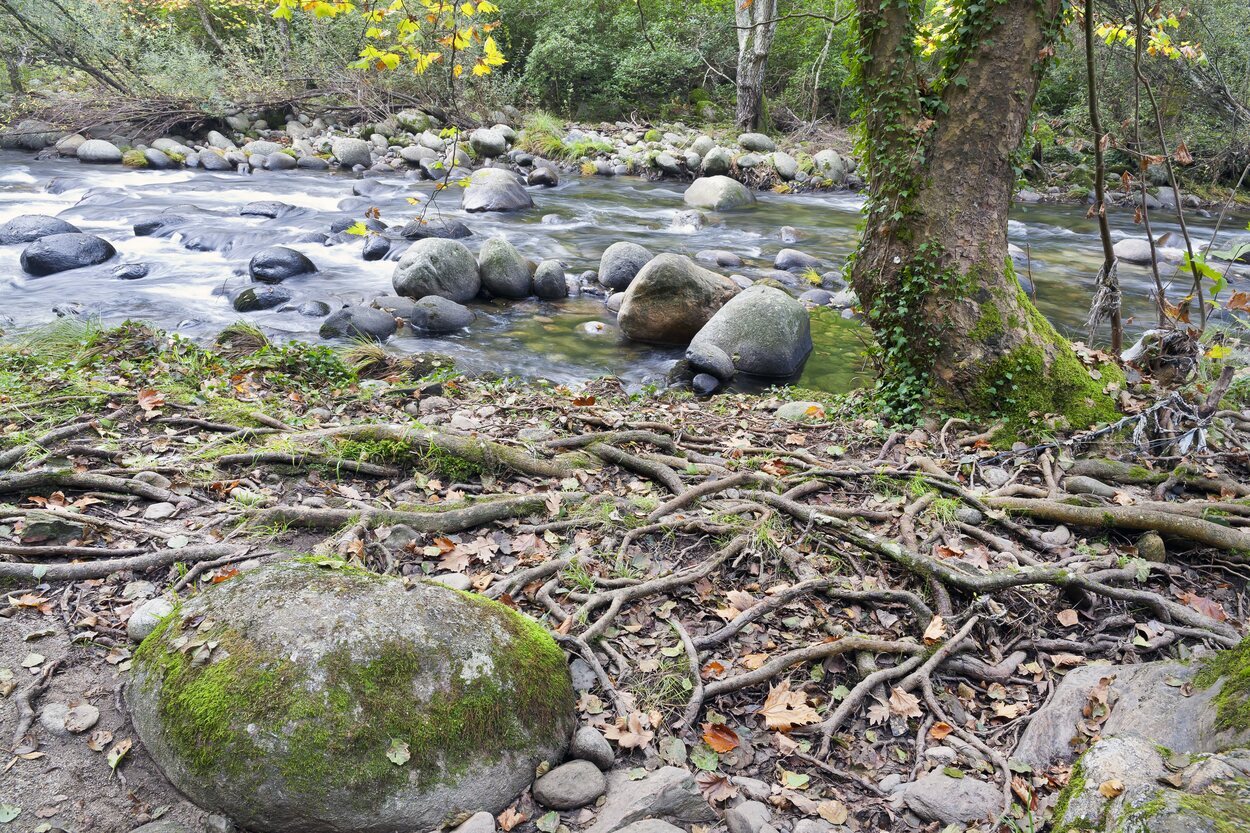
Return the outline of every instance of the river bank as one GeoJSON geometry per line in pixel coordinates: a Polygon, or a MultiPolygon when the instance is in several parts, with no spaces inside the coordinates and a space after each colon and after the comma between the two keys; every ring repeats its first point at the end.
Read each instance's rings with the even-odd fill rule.
{"type": "MultiPolygon", "coordinates": [[[[1,804],[29,829],[127,831],[159,818],[167,832],[232,831],[232,803],[196,808],[171,788],[116,693],[133,673],[137,643],[172,606],[206,599],[264,566],[310,552],[322,570],[361,569],[473,591],[517,607],[550,630],[570,659],[578,725],[599,739],[578,747],[580,778],[549,778],[463,830],[618,830],[633,821],[792,833],[920,829],[933,821],[986,831],[976,820],[1003,812],[1035,828],[1083,794],[1066,739],[1089,696],[1088,663],[1116,662],[1124,696],[1160,696],[1128,681],[1139,663],[1233,646],[1244,632],[1247,535],[1246,401],[1228,398],[1222,411],[1198,407],[1208,447],[1201,472],[1173,466],[1174,450],[1196,424],[1162,400],[1139,423],[1155,451],[1140,456],[1131,435],[1138,424],[1005,452],[992,449],[993,434],[952,419],[898,431],[849,398],[724,395],[708,402],[678,392],[629,394],[613,379],[574,390],[548,384],[477,381],[359,347],[345,358],[322,347],[272,344],[247,326],[223,332],[211,351],[139,324],[111,331],[69,322],[0,345],[0,528],[8,606],[0,611],[5,725],[16,729],[1,804]]],[[[1204,724],[1209,698],[1175,698],[1167,723],[1204,724]]],[[[1164,732],[1146,711],[1115,718],[1135,731],[1164,732]]],[[[1104,777],[1135,783],[1139,773],[1127,767],[1104,777]]],[[[1103,712],[1079,744],[1095,744],[1103,712]]]]}

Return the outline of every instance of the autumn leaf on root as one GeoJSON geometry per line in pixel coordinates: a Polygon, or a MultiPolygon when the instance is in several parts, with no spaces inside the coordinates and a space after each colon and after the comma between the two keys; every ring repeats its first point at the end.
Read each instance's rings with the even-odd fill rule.
{"type": "Polygon", "coordinates": [[[820,716],[814,709],[807,705],[807,699],[805,693],[791,691],[789,681],[785,681],[770,689],[768,696],[758,714],[764,716],[768,728],[788,732],[793,726],[819,722],[820,716]]]}
{"type": "Polygon", "coordinates": [[[645,748],[654,739],[654,732],[650,730],[648,717],[643,713],[634,711],[626,718],[618,718],[617,723],[606,728],[603,735],[610,740],[615,740],[622,749],[645,748]]]}
{"type": "Polygon", "coordinates": [[[739,744],[739,738],[733,730],[723,724],[704,723],[702,738],[707,745],[718,753],[724,753],[734,750],[739,744]]]}
{"type": "Polygon", "coordinates": [[[889,709],[892,714],[906,718],[919,717],[923,714],[919,707],[919,698],[899,688],[892,688],[889,700],[889,709]]]}

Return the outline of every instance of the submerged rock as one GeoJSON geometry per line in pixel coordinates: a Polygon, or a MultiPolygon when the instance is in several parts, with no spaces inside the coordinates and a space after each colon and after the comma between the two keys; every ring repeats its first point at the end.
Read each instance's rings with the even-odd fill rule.
{"type": "Polygon", "coordinates": [[[405,319],[414,330],[426,334],[434,335],[451,333],[465,328],[475,320],[476,316],[473,311],[462,305],[442,297],[431,295],[414,302],[405,319]]]}
{"type": "Polygon", "coordinates": [[[243,288],[230,293],[229,298],[234,309],[239,312],[248,312],[265,310],[277,307],[290,301],[293,297],[290,291],[278,286],[261,284],[243,288]]]}
{"type": "Polygon", "coordinates": [[[69,270],[103,263],[116,255],[116,250],[108,241],[93,235],[74,232],[47,235],[36,240],[23,251],[20,258],[22,268],[29,274],[36,276],[45,276],[69,270]]]}
{"type": "Polygon", "coordinates": [[[618,322],[626,336],[636,341],[666,344],[686,344],[739,289],[727,278],[703,268],[687,257],[665,253],[648,262],[627,289],[618,314],[618,322]]]}
{"type": "Polygon", "coordinates": [[[136,730],[150,755],[174,785],[204,810],[221,813],[260,833],[422,833],[442,826],[448,817],[466,811],[501,812],[531,783],[536,766],[562,758],[575,722],[573,692],[564,656],[543,628],[506,606],[423,581],[412,585],[351,567],[298,560],[260,567],[189,600],[140,645],[125,690],[136,730]]]}

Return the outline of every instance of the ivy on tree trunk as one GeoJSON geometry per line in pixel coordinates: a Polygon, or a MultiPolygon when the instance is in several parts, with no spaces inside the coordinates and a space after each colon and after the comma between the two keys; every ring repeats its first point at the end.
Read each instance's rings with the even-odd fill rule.
{"type": "Polygon", "coordinates": [[[914,419],[932,408],[1007,419],[1017,432],[1039,417],[1058,413],[1076,428],[1114,416],[1113,398],[1104,389],[1119,373],[1113,366],[1090,374],[1070,345],[1035,309],[1019,286],[1008,252],[1007,226],[1016,176],[1014,156],[1023,138],[1045,65],[1052,54],[1064,9],[1063,0],[957,0],[955,13],[938,29],[938,55],[923,59],[918,39],[922,4],[899,0],[858,0],[856,76],[863,95],[864,160],[870,184],[865,235],[852,263],[851,278],[881,348],[884,367],[879,389],[885,406],[897,416],[914,419]]]}

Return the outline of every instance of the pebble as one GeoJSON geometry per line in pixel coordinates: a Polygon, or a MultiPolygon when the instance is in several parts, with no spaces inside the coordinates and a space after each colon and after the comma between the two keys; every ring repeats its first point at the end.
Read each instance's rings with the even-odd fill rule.
{"type": "Polygon", "coordinates": [[[828,833],[833,829],[831,825],[822,819],[802,819],[794,824],[793,833],[828,833]]]}
{"type": "Polygon", "coordinates": [[[173,605],[166,599],[162,597],[156,597],[148,600],[138,607],[131,615],[127,623],[127,633],[130,639],[136,642],[140,642],[148,636],[156,627],[160,620],[173,611],[173,605]]]}
{"type": "Polygon", "coordinates": [[[730,779],[732,784],[738,787],[741,793],[750,799],[761,801],[767,800],[771,794],[771,786],[765,781],[745,776],[735,776],[730,779]]]}
{"type": "Polygon", "coordinates": [[[171,488],[172,482],[170,479],[156,472],[146,471],[135,473],[131,480],[152,486],[156,488],[167,490],[171,488]]]}
{"type": "Polygon", "coordinates": [[[1061,546],[1067,544],[1071,539],[1071,534],[1066,526],[1061,525],[1041,533],[1039,537],[1044,542],[1052,545],[1061,546]]]}
{"type": "Polygon", "coordinates": [[[752,800],[744,802],[727,810],[724,815],[724,821],[730,833],[761,833],[762,828],[771,821],[771,812],[767,805],[759,801],[752,800]]]}
{"type": "Polygon", "coordinates": [[[984,521],[984,514],[975,508],[965,506],[961,506],[955,510],[954,516],[957,521],[974,526],[979,525],[984,521]]]}
{"type": "Polygon", "coordinates": [[[1001,487],[1011,480],[1011,474],[1001,467],[986,467],[981,470],[981,478],[992,488],[997,488],[1001,487]]]}
{"type": "Polygon", "coordinates": [[[614,763],[614,753],[609,743],[598,730],[589,726],[585,726],[578,729],[573,738],[568,751],[569,757],[588,761],[594,764],[601,770],[608,771],[614,763]]]}
{"type": "Polygon", "coordinates": [[[891,773],[884,776],[879,780],[877,785],[883,792],[890,793],[896,788],[900,786],[903,782],[902,776],[896,773],[891,773]]]}
{"type": "Polygon", "coordinates": [[[97,708],[87,703],[80,703],[72,706],[62,703],[49,703],[39,713],[39,723],[49,732],[59,735],[80,734],[94,727],[99,720],[100,714],[97,708]]]}
{"type": "Polygon", "coordinates": [[[714,376],[706,373],[700,373],[695,375],[692,381],[692,388],[697,395],[704,396],[708,396],[715,392],[722,382],[714,376]]]}
{"type": "Polygon", "coordinates": [[[176,508],[172,503],[164,502],[151,504],[144,512],[144,518],[148,520],[163,520],[171,517],[176,513],[176,508]]]}
{"type": "Polygon", "coordinates": [[[572,678],[573,686],[576,691],[588,691],[594,688],[597,683],[597,677],[594,671],[585,661],[575,657],[570,664],[570,673],[572,678]]]}
{"type": "Polygon", "coordinates": [[[459,826],[454,829],[454,833],[495,833],[496,829],[495,820],[493,816],[488,812],[478,812],[471,816],[459,826]]]}
{"type": "Polygon", "coordinates": [[[1149,562],[1156,563],[1166,563],[1167,555],[1165,543],[1158,533],[1151,531],[1144,534],[1137,539],[1136,544],[1140,557],[1149,562]]]}
{"type": "Polygon", "coordinates": [[[555,768],[535,781],[532,790],[534,799],[542,806],[556,810],[571,810],[590,805],[606,792],[607,784],[604,775],[595,764],[584,760],[574,760],[555,768]]]}

